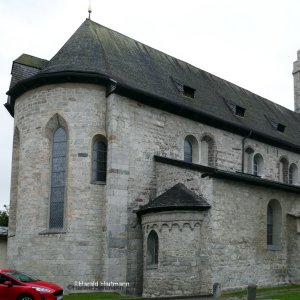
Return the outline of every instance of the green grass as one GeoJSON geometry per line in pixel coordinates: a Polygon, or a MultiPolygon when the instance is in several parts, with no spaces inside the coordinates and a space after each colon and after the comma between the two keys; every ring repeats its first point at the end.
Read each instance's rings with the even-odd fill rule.
{"type": "Polygon", "coordinates": [[[240,291],[227,293],[222,294],[222,298],[226,298],[225,299],[227,298],[234,297],[241,297],[247,295],[247,291],[245,290],[240,291]]]}
{"type": "MultiPolygon", "coordinates": [[[[257,289],[257,299],[260,300],[272,299],[285,300],[300,300],[300,285],[285,285],[287,286],[282,286],[270,288],[265,288],[257,289]]],[[[81,294],[72,294],[64,296],[64,300],[99,300],[106,299],[113,300],[131,298],[135,298],[131,296],[127,296],[116,293],[83,293],[85,294],[79,293],[81,294]]],[[[238,297],[242,297],[247,295],[247,290],[243,290],[239,291],[222,294],[222,298],[238,297]]],[[[138,299],[142,299],[143,298],[135,297],[138,299]]]]}
{"type": "Polygon", "coordinates": [[[268,299],[272,299],[289,300],[300,300],[300,291],[295,291],[293,292],[287,292],[283,294],[273,294],[272,296],[268,296],[261,298],[260,297],[258,298],[259,300],[268,299]]]}
{"type": "MultiPolygon", "coordinates": [[[[272,299],[293,300],[300,300],[300,289],[300,285],[284,285],[286,286],[281,286],[270,288],[261,288],[257,289],[257,298],[260,299],[272,299]],[[299,291],[295,291],[295,290],[299,290],[299,291]]],[[[226,298],[235,297],[242,297],[247,295],[247,290],[243,290],[239,291],[233,292],[223,294],[222,297],[226,299],[226,298]]]]}
{"type": "Polygon", "coordinates": [[[264,288],[258,289],[258,292],[267,292],[272,291],[287,290],[300,289],[300,285],[283,285],[285,286],[281,286],[270,288],[264,288]]]}
{"type": "Polygon", "coordinates": [[[86,293],[82,294],[74,294],[66,295],[64,296],[64,300],[92,300],[109,299],[111,300],[118,299],[135,298],[131,296],[129,296],[121,295],[117,293],[86,293]]]}

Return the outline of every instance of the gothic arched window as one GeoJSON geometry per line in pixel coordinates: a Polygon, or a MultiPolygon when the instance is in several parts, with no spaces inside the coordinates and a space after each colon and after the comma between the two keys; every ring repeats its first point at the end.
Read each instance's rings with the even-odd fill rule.
{"type": "Polygon", "coordinates": [[[192,135],[187,135],[184,141],[184,161],[191,163],[198,163],[199,161],[199,148],[197,139],[192,135]]]}
{"type": "Polygon", "coordinates": [[[52,155],[51,185],[50,208],[50,213],[49,228],[63,228],[64,224],[64,204],[65,196],[66,174],[67,146],[67,135],[65,130],[60,127],[55,131],[53,136],[52,155]]]}
{"type": "Polygon", "coordinates": [[[149,233],[147,240],[147,265],[157,265],[158,263],[158,254],[159,244],[158,237],[157,233],[153,230],[149,233]]]}
{"type": "Polygon", "coordinates": [[[192,163],[192,160],[193,150],[191,141],[190,141],[187,139],[185,139],[184,142],[184,161],[192,163]]]}
{"type": "Polygon", "coordinates": [[[106,182],[107,164],[107,144],[105,138],[101,137],[97,137],[93,143],[93,156],[92,154],[93,159],[92,164],[92,181],[93,183],[100,182],[106,182]]]}
{"type": "Polygon", "coordinates": [[[271,205],[269,203],[267,210],[267,245],[273,245],[273,209],[271,205]]]}

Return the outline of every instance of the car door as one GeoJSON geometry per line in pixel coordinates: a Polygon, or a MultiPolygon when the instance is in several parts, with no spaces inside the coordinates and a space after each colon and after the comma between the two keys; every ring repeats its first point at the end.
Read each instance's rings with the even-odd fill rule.
{"type": "Polygon", "coordinates": [[[4,285],[4,282],[7,281],[11,281],[9,278],[2,274],[0,274],[0,299],[7,300],[12,300],[16,299],[17,295],[15,290],[13,290],[13,286],[9,287],[6,285],[4,285]]]}
{"type": "MultiPolygon", "coordinates": [[[[24,293],[29,290],[30,290],[29,292],[31,292],[31,290],[30,288],[19,285],[11,279],[8,277],[2,274],[0,274],[0,299],[3,300],[16,300],[18,296],[24,293]],[[4,284],[5,281],[9,281],[12,282],[12,286],[8,286],[4,284]]],[[[32,293],[27,293],[30,294],[32,293]]]]}

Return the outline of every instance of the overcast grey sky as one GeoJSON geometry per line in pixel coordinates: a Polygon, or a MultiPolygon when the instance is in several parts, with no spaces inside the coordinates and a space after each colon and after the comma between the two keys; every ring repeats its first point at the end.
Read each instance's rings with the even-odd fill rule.
{"type": "MultiPolygon", "coordinates": [[[[300,25],[299,21],[300,1],[292,0],[155,0],[116,0],[112,1],[92,0],[92,20],[203,69],[293,110],[293,93],[292,64],[300,47],[300,25]]],[[[0,0],[0,92],[2,104],[6,103],[6,93],[9,86],[12,61],[23,53],[25,53],[50,60],[87,17],[88,0],[0,0]]],[[[1,144],[0,167],[0,209],[9,202],[10,174],[13,120],[1,104],[0,111],[1,144]]]]}

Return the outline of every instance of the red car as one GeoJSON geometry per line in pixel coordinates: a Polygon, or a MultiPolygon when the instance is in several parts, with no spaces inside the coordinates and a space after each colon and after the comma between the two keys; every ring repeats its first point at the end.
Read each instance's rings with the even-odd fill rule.
{"type": "Polygon", "coordinates": [[[0,300],[63,300],[63,289],[57,285],[52,283],[40,280],[29,275],[15,270],[7,269],[0,269],[0,300]]]}

